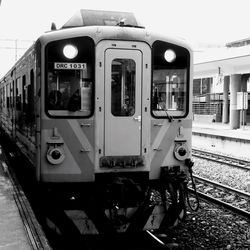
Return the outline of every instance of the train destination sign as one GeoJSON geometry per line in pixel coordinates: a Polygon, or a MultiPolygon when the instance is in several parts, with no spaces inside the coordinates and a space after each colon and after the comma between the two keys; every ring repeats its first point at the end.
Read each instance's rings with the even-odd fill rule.
{"type": "Polygon", "coordinates": [[[54,65],[54,69],[58,69],[73,70],[82,70],[87,68],[87,64],[85,63],[71,63],[59,62],[55,62],[54,65]]]}

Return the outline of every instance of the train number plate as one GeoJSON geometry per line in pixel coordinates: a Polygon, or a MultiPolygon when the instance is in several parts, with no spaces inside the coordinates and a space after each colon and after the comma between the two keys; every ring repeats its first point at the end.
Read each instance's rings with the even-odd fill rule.
{"type": "Polygon", "coordinates": [[[54,65],[54,69],[58,69],[71,70],[79,70],[86,69],[87,66],[86,63],[69,63],[59,62],[55,62],[54,65]]]}

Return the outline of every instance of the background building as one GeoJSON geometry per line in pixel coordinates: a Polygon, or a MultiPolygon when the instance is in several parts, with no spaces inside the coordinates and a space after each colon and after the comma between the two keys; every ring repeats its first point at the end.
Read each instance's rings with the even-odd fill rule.
{"type": "Polygon", "coordinates": [[[250,122],[250,102],[249,98],[250,88],[250,82],[249,78],[250,74],[250,38],[225,44],[227,45],[224,48],[212,49],[197,54],[195,58],[194,73],[194,92],[193,104],[194,120],[206,122],[218,122],[229,123],[231,128],[234,129],[238,128],[242,125],[250,122]],[[237,92],[241,92],[248,93],[243,95],[237,92]],[[244,102],[245,107],[241,107],[242,102],[244,102]],[[244,95],[244,99],[240,98],[244,95]]]}

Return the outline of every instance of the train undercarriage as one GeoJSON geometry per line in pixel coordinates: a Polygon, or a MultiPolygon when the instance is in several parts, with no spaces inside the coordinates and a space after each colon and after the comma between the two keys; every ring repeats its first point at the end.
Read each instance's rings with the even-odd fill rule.
{"type": "Polygon", "coordinates": [[[106,174],[97,177],[94,185],[79,187],[77,193],[68,189],[64,192],[62,188],[59,195],[53,188],[46,194],[47,214],[47,226],[61,234],[65,229],[65,223],[67,226],[67,231],[74,232],[83,235],[123,233],[133,233],[147,230],[154,231],[161,231],[167,228],[177,225],[179,221],[184,219],[186,215],[186,194],[187,178],[186,174],[180,171],[178,167],[173,169],[161,168],[161,176],[160,180],[148,182],[146,173],[141,179],[140,173],[133,173],[133,179],[130,175],[106,174]],[[135,178],[140,176],[140,182],[135,178]]]}

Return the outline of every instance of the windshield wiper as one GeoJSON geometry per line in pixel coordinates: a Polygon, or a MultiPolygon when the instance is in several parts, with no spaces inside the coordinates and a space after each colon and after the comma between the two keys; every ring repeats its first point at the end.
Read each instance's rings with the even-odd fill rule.
{"type": "Polygon", "coordinates": [[[161,111],[164,111],[166,115],[168,120],[170,121],[168,122],[172,122],[173,120],[173,116],[169,115],[167,111],[162,105],[158,103],[159,106],[161,111]]]}

